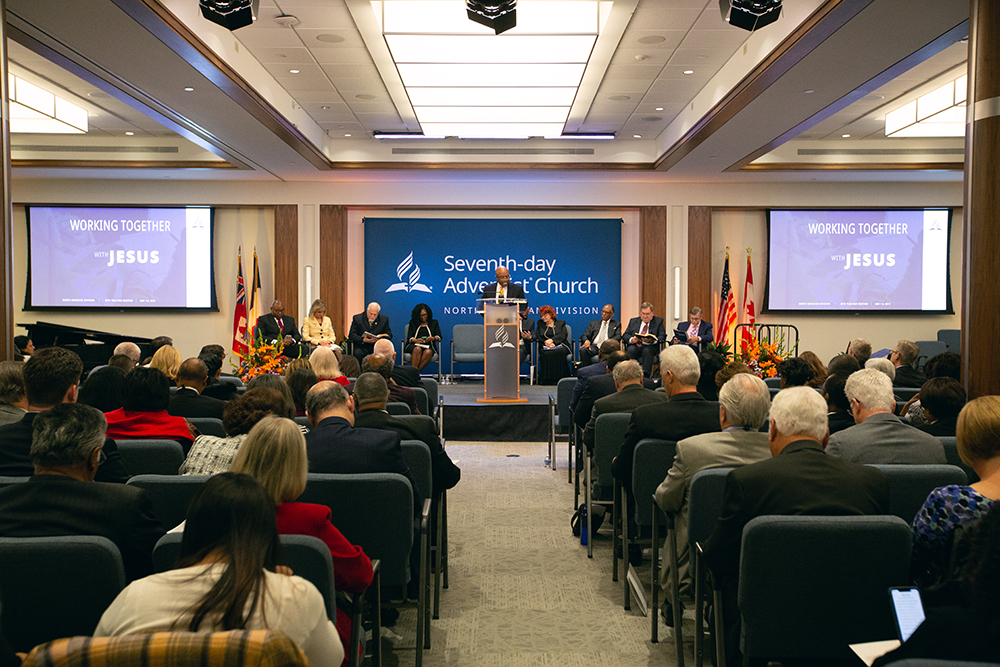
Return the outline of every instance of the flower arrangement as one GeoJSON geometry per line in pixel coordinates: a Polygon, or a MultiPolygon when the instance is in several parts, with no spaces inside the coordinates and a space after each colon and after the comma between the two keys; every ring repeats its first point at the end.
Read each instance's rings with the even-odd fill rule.
{"type": "Polygon", "coordinates": [[[253,341],[248,346],[247,351],[243,356],[239,365],[236,369],[236,373],[245,383],[262,374],[272,374],[281,375],[288,360],[280,354],[282,349],[272,344],[253,341]]]}
{"type": "Polygon", "coordinates": [[[749,341],[742,341],[738,360],[746,363],[757,376],[761,378],[775,377],[777,373],[777,367],[784,359],[787,354],[784,348],[784,340],[783,336],[772,342],[762,342],[756,336],[752,336],[749,341]]]}

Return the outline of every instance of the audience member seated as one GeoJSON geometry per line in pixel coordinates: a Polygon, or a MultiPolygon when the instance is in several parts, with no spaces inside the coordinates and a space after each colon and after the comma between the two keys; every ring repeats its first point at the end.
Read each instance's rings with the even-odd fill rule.
{"type": "Polygon", "coordinates": [[[734,375],[747,373],[752,374],[753,372],[748,365],[742,362],[734,361],[728,363],[714,375],[717,391],[721,389],[734,375]]]}
{"type": "Polygon", "coordinates": [[[617,363],[610,374],[614,381],[615,393],[600,398],[594,402],[590,418],[584,430],[583,441],[589,451],[594,451],[596,423],[600,415],[612,413],[632,413],[639,407],[654,403],[663,403],[670,400],[666,393],[654,391],[643,386],[642,368],[637,361],[629,359],[617,363]]]}
{"type": "Polygon", "coordinates": [[[864,368],[877,370],[887,376],[892,384],[895,382],[896,372],[896,368],[887,358],[872,358],[865,362],[864,368]]]}
{"type": "Polygon", "coordinates": [[[302,357],[304,353],[301,335],[292,317],[284,315],[284,307],[282,301],[274,300],[271,305],[269,313],[258,317],[254,329],[255,340],[275,346],[281,350],[281,355],[290,358],[302,357]]]}
{"type": "Polygon", "coordinates": [[[831,435],[852,427],[856,424],[849,400],[845,392],[845,388],[848,377],[846,374],[836,373],[827,377],[823,390],[823,396],[827,403],[828,409],[828,427],[831,435]]]}
{"type": "Polygon", "coordinates": [[[126,373],[117,367],[109,365],[96,371],[89,376],[79,390],[77,402],[98,409],[104,414],[122,408],[124,404],[124,389],[126,373]]]}
{"type": "Polygon", "coordinates": [[[969,402],[962,410],[958,419],[956,442],[961,459],[977,473],[981,480],[971,486],[949,485],[933,490],[913,521],[914,540],[913,544],[911,577],[914,583],[923,589],[941,584],[952,558],[952,536],[956,526],[978,520],[1000,497],[1000,396],[983,396],[969,402]]]}
{"type": "Polygon", "coordinates": [[[613,304],[607,304],[602,307],[601,319],[590,321],[580,339],[579,355],[580,359],[580,368],[590,366],[595,355],[600,356],[599,351],[603,343],[609,340],[621,341],[621,323],[613,318],[615,311],[613,304]]]}
{"type": "Polygon", "coordinates": [[[409,470],[402,455],[400,436],[396,432],[354,427],[355,413],[355,398],[347,394],[343,387],[330,381],[321,381],[308,391],[306,405],[308,418],[313,429],[305,435],[310,472],[347,474],[379,472],[399,473],[410,481],[413,497],[414,516],[420,516],[423,494],[409,470]]]}
{"type": "Polygon", "coordinates": [[[1000,663],[1000,617],[996,606],[997,592],[1000,588],[1000,570],[996,566],[1000,558],[1000,505],[995,505],[982,519],[963,527],[961,538],[956,535],[956,551],[961,555],[949,576],[948,584],[937,590],[921,590],[926,618],[902,646],[875,660],[874,667],[882,667],[903,659],[916,659],[913,664],[933,664],[931,660],[942,660],[954,665],[1000,663]]]}
{"type": "Polygon", "coordinates": [[[386,357],[392,362],[391,375],[392,380],[402,387],[422,387],[419,370],[413,366],[404,366],[395,363],[396,359],[396,350],[391,341],[384,339],[379,339],[374,346],[374,353],[382,355],[386,357]]]}
{"type": "Polygon", "coordinates": [[[336,342],[336,334],[333,328],[331,319],[327,315],[327,306],[322,300],[316,299],[310,307],[309,315],[303,320],[302,333],[302,340],[313,347],[327,347],[333,350],[338,360],[342,359],[342,349],[336,342]]]}
{"type": "Polygon", "coordinates": [[[157,368],[135,368],[125,376],[123,390],[123,408],[106,413],[109,437],[120,439],[166,439],[178,441],[186,452],[190,449],[195,436],[194,430],[184,418],[170,415],[167,411],[170,399],[169,381],[157,368]]]}
{"type": "Polygon", "coordinates": [[[778,364],[777,368],[777,372],[780,377],[780,388],[783,389],[791,387],[806,386],[813,378],[815,374],[810,364],[806,361],[798,357],[788,357],[778,364]]]}
{"type": "Polygon", "coordinates": [[[25,393],[23,374],[24,362],[12,361],[2,361],[0,365],[0,426],[20,421],[26,413],[28,407],[28,403],[25,393]]]}
{"type": "Polygon", "coordinates": [[[834,357],[827,366],[828,375],[843,374],[848,376],[854,372],[862,368],[856,357],[849,354],[842,354],[834,357]]]}
{"type": "Polygon", "coordinates": [[[374,343],[381,338],[392,340],[392,333],[388,318],[380,313],[380,304],[371,301],[365,312],[353,316],[348,338],[353,344],[352,354],[358,359],[359,363],[367,356],[374,353],[374,343]]]}
{"type": "Polygon", "coordinates": [[[442,491],[455,487],[461,477],[461,471],[452,461],[444,449],[433,422],[426,420],[401,420],[390,415],[385,409],[388,398],[388,387],[383,377],[377,373],[363,373],[357,380],[354,387],[355,415],[355,428],[370,428],[393,431],[399,434],[401,440],[419,440],[427,445],[431,453],[433,490],[434,497],[442,491]]]}
{"type": "Polygon", "coordinates": [[[305,416],[305,398],[309,389],[319,381],[315,373],[309,368],[299,368],[287,377],[286,383],[292,394],[295,407],[295,417],[301,417],[305,416]]]}
{"type": "Polygon", "coordinates": [[[247,390],[242,396],[227,403],[223,417],[223,424],[228,437],[224,438],[208,435],[199,435],[179,469],[180,475],[213,475],[230,470],[232,462],[250,429],[267,415],[286,416],[285,401],[281,393],[272,388],[255,388],[247,390]]]}
{"type": "MultiPolygon", "coordinates": [[[[257,388],[267,388],[276,390],[282,395],[283,401],[283,410],[277,415],[290,419],[294,418],[295,407],[294,398],[290,389],[282,376],[266,373],[254,377],[246,386],[247,390],[257,388]]],[[[308,432],[308,427],[302,426],[302,433],[308,432]]]]}
{"type": "Polygon", "coordinates": [[[361,365],[358,359],[352,355],[349,355],[344,357],[344,358],[340,365],[341,372],[348,378],[357,378],[361,373],[361,365]]]}
{"type": "Polygon", "coordinates": [[[427,304],[419,303],[412,310],[408,329],[409,338],[405,343],[404,352],[411,355],[411,365],[417,369],[418,373],[424,369],[431,361],[439,346],[442,336],[438,321],[433,318],[432,310],[427,304]]]}
{"type": "Polygon", "coordinates": [[[621,345],[619,341],[614,339],[609,339],[602,342],[598,350],[598,363],[582,366],[577,373],[577,379],[574,385],[570,406],[571,413],[575,413],[590,379],[608,372],[608,357],[614,352],[621,350],[621,345]]]}
{"type": "Polygon", "coordinates": [[[208,344],[203,346],[199,352],[199,356],[207,354],[213,354],[218,355],[223,363],[225,362],[226,352],[222,345],[214,344],[208,344]]]}
{"type": "Polygon", "coordinates": [[[123,373],[127,373],[133,369],[136,365],[136,364],[131,357],[121,354],[114,354],[109,360],[107,366],[112,367],[119,368],[123,373]]]}
{"type": "Polygon", "coordinates": [[[310,360],[304,357],[290,360],[286,365],[283,374],[286,380],[290,377],[293,372],[301,368],[312,370],[312,366],[310,360]]]}
{"type": "Polygon", "coordinates": [[[208,382],[206,388],[202,391],[202,395],[227,401],[235,398],[238,392],[237,385],[230,382],[224,382],[220,380],[223,361],[223,357],[215,353],[202,353],[198,356],[206,366],[208,374],[208,382]]]}
{"type": "Polygon", "coordinates": [[[215,418],[221,420],[226,401],[202,395],[208,383],[208,371],[207,366],[200,358],[194,357],[186,360],[182,363],[178,371],[176,382],[179,388],[170,398],[168,411],[171,415],[188,418],[215,418]]]}
{"type": "Polygon", "coordinates": [[[799,358],[805,360],[813,370],[813,377],[804,385],[816,388],[821,387],[827,378],[828,372],[818,356],[814,352],[806,351],[799,355],[799,358]]]}
{"type": "Polygon", "coordinates": [[[856,425],[830,436],[827,454],[857,463],[876,464],[944,464],[946,460],[943,447],[939,439],[904,423],[892,413],[895,402],[892,392],[892,385],[887,376],[876,369],[863,369],[852,374],[846,382],[845,389],[856,425]]]}
{"type": "MultiPolygon", "coordinates": [[[[719,392],[719,419],[721,432],[696,435],[678,442],[674,462],[666,477],[654,494],[655,501],[665,511],[675,515],[675,529],[677,533],[679,584],[681,598],[693,599],[692,579],[688,569],[689,558],[687,529],[688,513],[688,494],[693,476],[701,470],[720,467],[737,467],[771,458],[767,433],[760,430],[767,422],[770,405],[770,395],[767,385],[753,374],[738,374],[725,384],[719,392]]],[[[672,573],[669,567],[664,567],[660,582],[669,597],[672,586],[672,573]]],[[[663,607],[668,627],[673,627],[673,610],[668,604],[663,607]]]]}
{"type": "Polygon", "coordinates": [[[926,379],[923,372],[915,367],[919,357],[919,348],[914,342],[906,340],[899,340],[888,358],[894,365],[896,369],[894,386],[903,387],[921,387],[926,379]]]}
{"type": "Polygon", "coordinates": [[[154,355],[162,347],[168,345],[173,346],[173,339],[168,336],[159,336],[152,339],[150,343],[150,355],[154,355]]]}
{"type": "MultiPolygon", "coordinates": [[[[353,545],[331,524],[331,509],[323,505],[294,502],[304,492],[307,482],[308,464],[304,437],[293,421],[274,416],[268,416],[261,420],[249,433],[232,464],[232,472],[251,475],[264,487],[275,505],[278,533],[284,535],[308,535],[321,539],[330,549],[334,567],[334,581],[337,592],[360,594],[374,581],[372,563],[360,546],[353,545]]],[[[336,611],[336,627],[343,646],[349,646],[351,634],[351,617],[338,607],[336,611]]]]}
{"type": "Polygon", "coordinates": [[[926,423],[916,428],[937,437],[956,437],[956,432],[958,416],[967,401],[967,394],[965,388],[955,379],[948,377],[939,377],[928,380],[921,389],[922,407],[926,423]]]}
{"type": "Polygon", "coordinates": [[[536,326],[535,339],[538,343],[538,384],[543,385],[557,385],[559,380],[570,375],[567,359],[567,355],[571,352],[568,342],[568,335],[565,321],[556,319],[556,313],[553,307],[549,305],[543,305],[538,310],[539,320],[536,326]]]}
{"type": "Polygon", "coordinates": [[[158,349],[152,358],[149,367],[160,370],[171,383],[175,380],[182,361],[181,355],[179,351],[171,345],[164,345],[158,349]]]}
{"type": "MultiPolygon", "coordinates": [[[[614,368],[620,363],[629,360],[628,354],[622,349],[609,354],[606,361],[607,367],[607,372],[591,376],[584,389],[573,415],[574,421],[581,429],[585,429],[592,416],[593,407],[597,400],[616,393],[616,387],[613,375],[614,368]]],[[[653,380],[644,377],[642,383],[643,387],[650,390],[655,390],[657,385],[653,380]]]]}
{"type": "MultiPolygon", "coordinates": [[[[950,377],[961,383],[961,357],[953,352],[946,352],[936,355],[927,361],[924,367],[924,370],[927,380],[938,377],[950,377]]],[[[919,391],[907,401],[900,414],[906,418],[911,425],[919,427],[927,423],[921,404],[919,391]]]]}
{"type": "Polygon", "coordinates": [[[713,350],[705,350],[698,354],[701,375],[700,376],[697,388],[699,393],[707,400],[714,401],[718,400],[718,388],[715,382],[715,376],[726,364],[725,358],[720,354],[713,350]]]}
{"type": "MultiPolygon", "coordinates": [[[[78,387],[83,369],[82,361],[76,353],[62,348],[52,347],[39,350],[24,364],[23,373],[25,392],[28,403],[27,412],[21,420],[0,427],[0,476],[29,476],[33,474],[34,468],[30,455],[33,421],[39,413],[63,403],[76,403],[78,387]]],[[[126,483],[129,475],[122,463],[114,439],[105,438],[103,449],[106,459],[97,472],[95,479],[102,482],[126,483]]]]}
{"type": "Polygon", "coordinates": [[[520,364],[531,363],[532,347],[532,342],[534,341],[535,321],[528,316],[529,312],[527,309],[519,313],[520,325],[519,323],[520,343],[520,364]]]}
{"type": "Polygon", "coordinates": [[[858,369],[863,368],[865,364],[871,355],[872,347],[870,343],[863,339],[853,339],[849,345],[847,354],[854,357],[858,363],[858,369]]]}
{"type": "Polygon", "coordinates": [[[653,306],[648,302],[643,302],[640,307],[640,317],[631,318],[622,337],[623,344],[627,345],[626,351],[631,358],[639,360],[643,368],[644,376],[652,377],[652,368],[657,352],[666,340],[666,333],[663,318],[654,315],[653,306]]]}
{"type": "Polygon", "coordinates": [[[335,626],[327,617],[323,597],[313,584],[278,566],[280,546],[273,500],[258,482],[248,475],[229,473],[211,478],[194,494],[187,516],[176,569],[146,577],[127,586],[104,612],[94,636],[111,636],[177,630],[208,632],[242,629],[274,629],[283,631],[302,649],[312,667],[338,667],[344,658],[344,650],[335,626]]]}
{"type": "Polygon", "coordinates": [[[349,380],[341,371],[335,354],[331,349],[324,347],[317,347],[310,355],[309,359],[311,367],[321,381],[326,380],[334,381],[344,386],[349,385],[349,380]]]}
{"type": "MultiPolygon", "coordinates": [[[[126,341],[118,344],[113,351],[113,356],[123,355],[129,358],[132,362],[132,367],[139,365],[141,358],[141,351],[138,345],[133,342],[126,341]]],[[[127,372],[132,368],[126,369],[123,368],[127,372]]]]}
{"type": "Polygon", "coordinates": [[[32,342],[28,336],[20,335],[13,338],[13,342],[15,350],[15,354],[19,355],[21,359],[15,359],[18,361],[27,361],[34,354],[35,348],[32,342]]]}
{"type": "Polygon", "coordinates": [[[409,387],[403,387],[390,377],[393,366],[391,359],[381,354],[372,354],[365,358],[361,367],[362,374],[372,372],[380,374],[385,380],[389,389],[389,401],[404,403],[408,405],[411,414],[421,414],[416,404],[414,390],[409,387]]]}
{"type": "Polygon", "coordinates": [[[152,572],[152,549],[164,532],[153,512],[152,504],[141,489],[125,485],[94,482],[99,468],[104,463],[105,417],[94,408],[65,402],[37,414],[33,421],[33,439],[30,451],[34,474],[26,483],[9,485],[0,490],[0,537],[29,537],[71,535],[93,535],[106,537],[115,543],[121,553],[127,579],[132,580],[152,572]]]}
{"type": "MultiPolygon", "coordinates": [[[[736,468],[727,476],[721,513],[714,530],[705,547],[705,562],[714,574],[722,593],[726,665],[742,665],[742,657],[739,649],[740,617],[737,605],[737,595],[741,542],[744,528],[751,519],[764,515],[884,515],[889,509],[888,486],[884,474],[876,468],[856,464],[824,454],[823,449],[828,439],[826,404],[813,388],[799,387],[783,390],[775,396],[770,409],[769,446],[773,458],[736,468]]],[[[816,563],[818,576],[823,576],[816,563]]]]}

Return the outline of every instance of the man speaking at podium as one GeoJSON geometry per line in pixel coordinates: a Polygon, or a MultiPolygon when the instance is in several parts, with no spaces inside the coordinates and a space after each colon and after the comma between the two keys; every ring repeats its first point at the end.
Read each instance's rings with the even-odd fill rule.
{"type": "MultiPolygon", "coordinates": [[[[525,300],[526,296],[522,286],[510,282],[510,275],[508,269],[499,265],[495,272],[496,282],[486,286],[483,292],[483,299],[495,299],[502,302],[506,300],[525,300]]],[[[527,311],[528,307],[526,301],[521,309],[522,314],[527,311]]]]}

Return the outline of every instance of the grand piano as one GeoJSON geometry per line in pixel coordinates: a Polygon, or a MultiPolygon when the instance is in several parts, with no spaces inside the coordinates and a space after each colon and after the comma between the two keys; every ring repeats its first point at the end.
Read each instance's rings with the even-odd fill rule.
{"type": "Polygon", "coordinates": [[[150,338],[132,336],[99,331],[45,322],[18,323],[17,326],[27,329],[29,337],[37,348],[57,346],[72,350],[80,356],[83,362],[85,373],[97,366],[106,364],[116,346],[122,342],[134,342],[140,347],[143,357],[148,356],[150,338]]]}

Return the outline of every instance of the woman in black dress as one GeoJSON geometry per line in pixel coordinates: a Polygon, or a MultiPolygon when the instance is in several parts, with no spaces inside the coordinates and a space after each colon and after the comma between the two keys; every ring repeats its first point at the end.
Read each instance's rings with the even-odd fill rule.
{"type": "Polygon", "coordinates": [[[428,305],[421,303],[415,306],[411,314],[411,319],[408,326],[408,338],[403,352],[411,354],[411,365],[421,370],[429,364],[437,350],[437,344],[441,339],[441,332],[438,322],[433,317],[431,309],[428,305]]]}
{"type": "Polygon", "coordinates": [[[570,375],[566,357],[571,351],[567,343],[568,337],[565,321],[556,319],[555,310],[549,305],[544,305],[538,309],[539,319],[536,328],[536,339],[539,344],[539,383],[543,385],[552,385],[557,384],[559,380],[570,375]]]}

